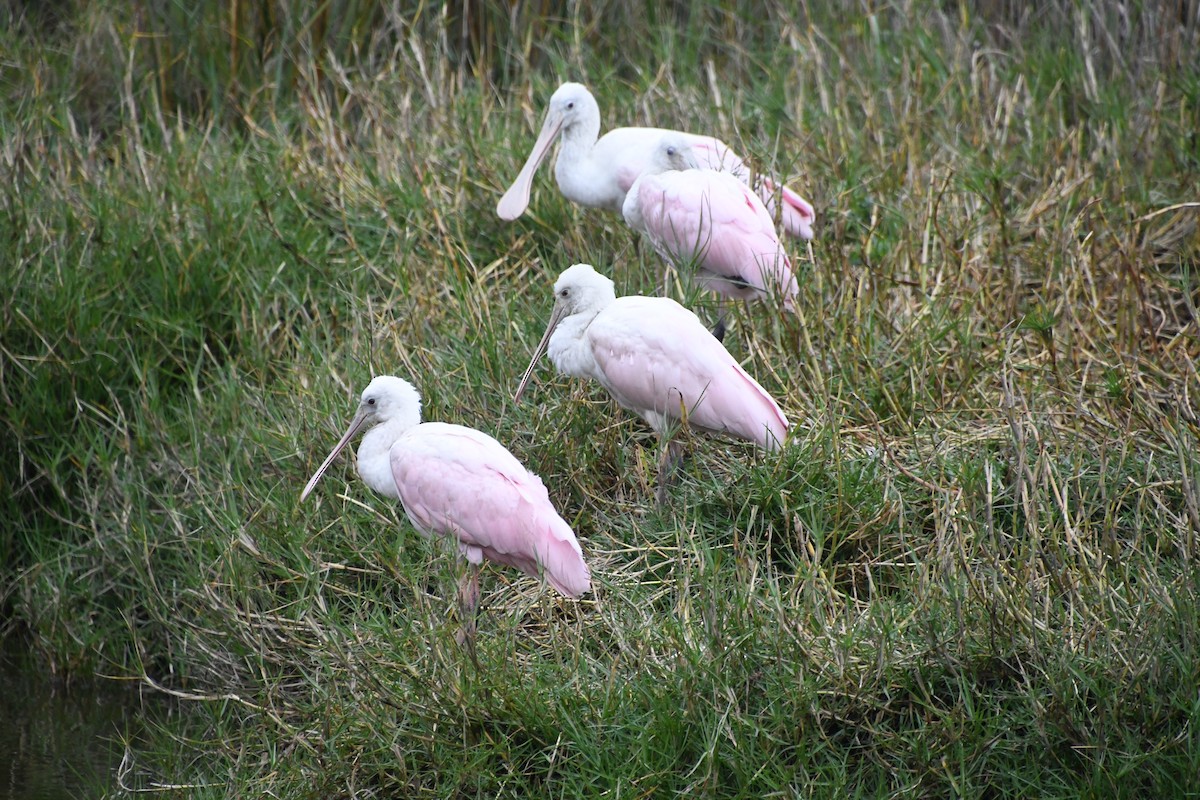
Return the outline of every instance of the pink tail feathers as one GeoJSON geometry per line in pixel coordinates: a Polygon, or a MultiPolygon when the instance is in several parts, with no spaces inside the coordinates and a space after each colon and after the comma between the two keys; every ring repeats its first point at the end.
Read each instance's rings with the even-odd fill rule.
{"type": "Polygon", "coordinates": [[[558,591],[568,597],[577,598],[584,594],[590,587],[590,572],[580,552],[571,549],[566,542],[559,541],[550,545],[542,555],[541,564],[546,581],[558,591]]]}
{"type": "MultiPolygon", "coordinates": [[[[815,209],[810,203],[788,187],[782,186],[780,190],[781,205],[780,218],[785,231],[790,237],[808,240],[813,238],[813,223],[815,219],[815,209]]],[[[770,177],[762,176],[759,192],[769,212],[774,218],[776,205],[776,184],[770,177]]]]}
{"type": "Polygon", "coordinates": [[[815,219],[815,210],[811,204],[796,193],[786,187],[782,187],[782,222],[787,233],[793,237],[807,240],[813,237],[813,223],[815,219]]]}
{"type": "Polygon", "coordinates": [[[581,549],[575,536],[568,524],[555,514],[555,519],[543,521],[545,533],[540,539],[537,548],[537,558],[546,581],[559,592],[569,597],[577,598],[590,589],[590,571],[583,557],[581,549]]]}

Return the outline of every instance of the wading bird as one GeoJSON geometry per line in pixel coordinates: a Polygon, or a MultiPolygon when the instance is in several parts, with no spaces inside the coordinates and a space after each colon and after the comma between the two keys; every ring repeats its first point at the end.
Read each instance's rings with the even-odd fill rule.
{"type": "Polygon", "coordinates": [[[357,469],[364,482],[378,493],[400,500],[411,523],[424,535],[441,535],[456,540],[459,552],[472,566],[459,586],[464,632],[474,652],[474,615],[479,599],[478,568],[484,558],[519,569],[534,577],[541,575],[561,594],[574,598],[589,590],[590,574],[574,532],[556,511],[542,482],[491,436],[461,425],[420,421],[421,399],[415,387],[401,378],[385,375],[374,378],[362,393],[358,410],[343,436],[303,489],[299,500],[305,499],[339,453],[360,431],[366,430],[358,450],[357,469]]]}
{"type": "MultiPolygon", "coordinates": [[[[564,83],[552,94],[541,131],[519,175],[498,203],[496,211],[501,218],[513,221],[528,208],[532,178],[556,139],[562,137],[555,167],[555,176],[561,192],[573,203],[620,213],[628,189],[649,164],[652,152],[664,134],[675,133],[685,138],[704,166],[730,173],[745,183],[751,183],[752,174],[741,158],[717,138],[655,128],[631,127],[617,128],[600,137],[600,112],[594,97],[586,87],[577,83],[564,83]]],[[[795,238],[812,239],[815,213],[811,204],[785,186],[779,186],[780,218],[784,231],[795,238]]],[[[760,174],[753,178],[754,186],[773,217],[776,206],[777,180],[760,174]]]]}
{"type": "Polygon", "coordinates": [[[597,380],[621,406],[640,414],[666,444],[659,466],[657,498],[660,504],[665,503],[667,481],[679,455],[679,445],[671,438],[681,424],[750,441],[772,452],[783,444],[789,424],[779,406],[690,311],[669,298],[637,296],[616,297],[613,282],[586,264],[575,264],[563,272],[554,285],[555,301],[549,324],[513,397],[519,400],[541,355],[548,350],[551,361],[561,373],[597,380]]]}
{"type": "MultiPolygon", "coordinates": [[[[782,297],[785,308],[794,312],[798,288],[789,259],[777,235],[769,213],[757,195],[730,174],[700,168],[685,136],[667,133],[653,150],[649,165],[630,188],[623,205],[623,217],[630,227],[645,235],[662,258],[679,269],[692,268],[691,276],[699,285],[723,297],[745,300],[762,299],[772,295],[782,297]]],[[[725,311],[723,303],[713,336],[723,340],[725,311]]]]}

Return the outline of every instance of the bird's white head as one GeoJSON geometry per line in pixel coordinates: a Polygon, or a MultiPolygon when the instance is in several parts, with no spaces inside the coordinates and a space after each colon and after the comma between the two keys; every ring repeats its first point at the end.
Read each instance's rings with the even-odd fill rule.
{"type": "Polygon", "coordinates": [[[388,423],[396,424],[401,430],[420,424],[421,399],[418,391],[411,383],[395,376],[382,375],[375,377],[361,394],[358,410],[344,434],[308,482],[302,492],[300,500],[304,500],[338,455],[354,438],[360,431],[369,430],[381,424],[388,423]]]}
{"type": "Polygon", "coordinates": [[[647,172],[654,173],[676,170],[698,169],[700,165],[692,148],[685,137],[676,133],[668,133],[663,136],[655,147],[651,157],[650,166],[647,172]]]}
{"type": "Polygon", "coordinates": [[[604,307],[615,300],[615,288],[612,280],[598,272],[589,264],[580,263],[571,266],[561,273],[554,286],[556,316],[563,317],[604,307]],[[562,313],[557,312],[561,307],[562,313]]]}
{"type": "Polygon", "coordinates": [[[600,116],[598,105],[593,95],[584,85],[573,82],[565,82],[552,94],[546,120],[548,124],[552,118],[556,120],[564,135],[569,135],[575,126],[590,126],[594,119],[595,131],[592,137],[593,141],[598,136],[600,116]]]}
{"type": "Polygon", "coordinates": [[[369,424],[364,423],[364,428],[398,419],[403,421],[406,428],[420,423],[421,405],[421,398],[417,389],[406,380],[390,375],[381,375],[374,378],[361,394],[359,410],[359,414],[365,415],[369,424]]]}
{"type": "Polygon", "coordinates": [[[540,165],[547,156],[555,141],[561,136],[568,142],[590,145],[595,143],[599,136],[600,116],[598,105],[589,90],[581,84],[568,82],[561,85],[551,96],[540,133],[518,176],[497,204],[497,213],[502,219],[511,220],[520,216],[528,206],[533,177],[540,165]]]}
{"type": "Polygon", "coordinates": [[[535,365],[548,347],[551,337],[561,321],[576,314],[596,314],[616,299],[613,281],[597,272],[591,265],[581,263],[573,265],[561,273],[554,286],[555,302],[550,321],[520,382],[513,399],[518,401],[532,375],[535,365]]]}

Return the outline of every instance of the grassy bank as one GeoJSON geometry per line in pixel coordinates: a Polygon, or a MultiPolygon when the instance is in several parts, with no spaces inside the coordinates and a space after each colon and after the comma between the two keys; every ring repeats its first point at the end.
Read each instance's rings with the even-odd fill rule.
{"type": "Polygon", "coordinates": [[[1200,526],[1199,315],[1200,72],[1195,8],[1054,3],[1034,14],[999,3],[727,11],[615,2],[598,18],[552,4],[385,11],[370,4],[209,4],[187,15],[171,4],[64,3],[4,14],[0,214],[0,426],[0,557],[5,628],[27,630],[53,669],[144,682],[179,699],[180,725],[131,750],[122,785],[201,797],[586,796],[1180,796],[1200,790],[1200,526]],[[791,248],[802,281],[798,321],[762,307],[739,311],[728,345],[798,424],[791,447],[770,458],[728,441],[696,437],[668,509],[654,507],[655,444],[647,429],[595,388],[553,376],[547,364],[520,406],[510,396],[549,313],[553,277],[574,261],[592,262],[626,293],[653,292],[659,266],[614,217],[570,206],[542,171],[527,216],[506,224],[492,210],[532,144],[545,99],[567,77],[592,86],[608,127],[645,123],[714,133],[783,175],[818,208],[817,239],[791,248]],[[297,493],[350,418],[359,391],[376,372],[407,376],[423,391],[426,416],[491,432],[542,478],[579,537],[597,585],[582,602],[565,602],[510,569],[486,568],[477,667],[455,643],[458,565],[448,547],[417,537],[396,506],[368,493],[343,461],[303,507],[297,493]]]}

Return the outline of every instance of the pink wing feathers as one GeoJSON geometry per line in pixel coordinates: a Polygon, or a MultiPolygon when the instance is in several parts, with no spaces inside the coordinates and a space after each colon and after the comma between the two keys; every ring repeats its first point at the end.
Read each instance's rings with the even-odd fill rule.
{"type": "Polygon", "coordinates": [[[685,170],[644,176],[638,187],[637,197],[646,232],[659,250],[677,263],[695,260],[697,267],[712,276],[708,282],[714,290],[732,297],[761,297],[772,292],[781,293],[789,307],[798,290],[788,257],[775,232],[771,217],[757,196],[746,186],[730,174],[704,170],[685,170]]]}
{"type": "Polygon", "coordinates": [[[713,137],[691,134],[685,134],[686,141],[699,163],[700,167],[730,174],[743,183],[748,182],[750,178],[750,171],[741,157],[722,141],[713,137]]]}
{"type": "Polygon", "coordinates": [[[390,451],[391,466],[405,511],[414,525],[425,533],[455,536],[463,556],[476,565],[485,557],[519,569],[537,578],[541,573],[555,589],[567,596],[578,597],[590,587],[590,575],[574,532],[555,510],[540,479],[524,468],[511,453],[490,436],[463,426],[432,422],[419,425],[400,438],[390,451]]]}
{"type": "Polygon", "coordinates": [[[813,238],[814,207],[797,193],[785,186],[777,186],[775,180],[769,176],[761,173],[752,177],[750,170],[743,160],[722,141],[711,137],[691,135],[688,142],[701,166],[732,175],[741,183],[753,186],[767,213],[767,218],[773,220],[777,202],[775,192],[779,192],[781,224],[787,234],[796,238],[809,239],[813,238]]]}
{"type": "Polygon", "coordinates": [[[712,137],[685,133],[658,128],[617,128],[604,135],[595,147],[593,158],[603,164],[610,164],[616,173],[621,192],[628,192],[637,178],[651,166],[654,152],[665,135],[682,137],[692,149],[700,166],[733,174],[740,180],[748,180],[750,174],[742,159],[721,141],[712,137]]]}
{"type": "MultiPolygon", "coordinates": [[[[650,166],[653,152],[665,134],[682,136],[690,147],[701,167],[730,174],[743,184],[751,184],[752,173],[740,156],[721,140],[714,137],[655,128],[617,128],[607,133],[596,144],[592,157],[601,164],[609,164],[615,172],[616,182],[622,192],[628,192],[636,179],[650,166]]],[[[773,219],[778,197],[782,201],[780,215],[783,228],[790,236],[806,239],[813,238],[814,207],[791,189],[778,185],[772,177],[760,173],[753,177],[754,188],[764,205],[768,219],[773,219]]],[[[618,201],[613,210],[621,210],[618,201]]]]}
{"type": "MultiPolygon", "coordinates": [[[[784,230],[792,237],[808,240],[813,238],[813,223],[815,219],[815,209],[811,204],[791,189],[783,186],[780,191],[780,198],[782,202],[780,216],[784,230]]],[[[775,205],[775,184],[770,178],[763,176],[759,182],[759,195],[763,200],[769,214],[774,217],[775,205]]]]}
{"type": "Polygon", "coordinates": [[[771,396],[747,373],[692,313],[671,299],[629,296],[614,301],[590,324],[587,334],[605,385],[621,405],[635,410],[648,409],[677,421],[685,410],[689,424],[708,431],[727,432],[773,451],[784,440],[789,423],[771,396]]]}
{"type": "Polygon", "coordinates": [[[752,176],[750,169],[741,157],[722,141],[713,137],[685,133],[688,143],[702,168],[730,174],[743,184],[753,186],[765,209],[769,220],[773,220],[777,203],[776,192],[779,192],[781,224],[786,233],[794,238],[809,239],[813,238],[814,207],[797,193],[785,186],[777,185],[773,178],[762,173],[752,176]]]}

